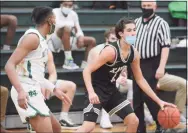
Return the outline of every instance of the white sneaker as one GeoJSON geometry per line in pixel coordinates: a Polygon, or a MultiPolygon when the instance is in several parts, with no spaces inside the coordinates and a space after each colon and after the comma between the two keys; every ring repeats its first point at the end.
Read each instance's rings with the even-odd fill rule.
{"type": "Polygon", "coordinates": [[[109,114],[103,109],[101,111],[101,117],[100,124],[101,128],[107,129],[108,128],[112,128],[113,126],[111,123],[109,114]]]}
{"type": "Polygon", "coordinates": [[[81,68],[83,69],[87,66],[87,62],[86,61],[82,61],[81,68]]]}
{"type": "Polygon", "coordinates": [[[2,51],[3,50],[10,50],[10,46],[8,45],[3,45],[2,51]]]}
{"type": "Polygon", "coordinates": [[[65,69],[74,70],[79,68],[79,66],[74,63],[73,59],[65,59],[65,61],[63,67],[65,69]]]}
{"type": "Polygon", "coordinates": [[[182,113],[180,116],[180,122],[185,123],[183,124],[187,124],[187,121],[184,115],[182,113]]]}

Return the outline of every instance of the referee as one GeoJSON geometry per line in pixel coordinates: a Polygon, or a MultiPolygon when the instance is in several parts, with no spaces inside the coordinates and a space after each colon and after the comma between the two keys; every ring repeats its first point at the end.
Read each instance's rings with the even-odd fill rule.
{"type": "MultiPolygon", "coordinates": [[[[135,43],[136,48],[140,54],[140,66],[143,73],[143,75],[153,90],[155,91],[158,80],[159,79],[164,76],[166,63],[168,58],[169,53],[170,41],[170,31],[168,23],[162,18],[156,15],[155,12],[157,5],[155,0],[151,1],[147,0],[142,0],[141,3],[141,7],[143,15],[135,20],[137,29],[137,39],[135,43]]],[[[139,119],[139,122],[138,133],[146,133],[146,127],[144,119],[144,108],[143,103],[145,102],[147,105],[152,115],[154,120],[156,121],[157,127],[156,133],[162,133],[163,131],[160,127],[157,121],[157,114],[159,110],[160,109],[158,105],[142,91],[136,83],[134,79],[133,82],[133,99],[134,111],[139,119]]]]}

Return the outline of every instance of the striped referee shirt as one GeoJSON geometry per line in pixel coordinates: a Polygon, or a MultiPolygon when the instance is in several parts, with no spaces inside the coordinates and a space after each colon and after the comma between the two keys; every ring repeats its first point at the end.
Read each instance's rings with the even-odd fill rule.
{"type": "Polygon", "coordinates": [[[170,38],[171,40],[170,33],[170,29],[168,23],[162,18],[156,15],[154,15],[149,21],[145,22],[144,22],[142,17],[136,19],[135,21],[137,29],[137,39],[135,43],[135,46],[138,51],[140,54],[141,59],[145,59],[153,57],[160,55],[162,47],[170,47],[170,42],[171,44],[170,38]]]}

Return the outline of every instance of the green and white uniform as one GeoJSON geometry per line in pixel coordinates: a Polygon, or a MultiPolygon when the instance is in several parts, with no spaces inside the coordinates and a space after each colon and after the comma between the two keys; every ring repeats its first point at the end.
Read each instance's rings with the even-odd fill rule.
{"type": "Polygon", "coordinates": [[[29,98],[28,103],[28,108],[25,110],[19,107],[17,99],[18,94],[14,86],[12,86],[11,93],[11,97],[23,123],[25,123],[27,119],[33,117],[37,115],[45,116],[49,116],[49,109],[44,101],[44,97],[41,92],[41,87],[39,83],[42,79],[44,79],[45,74],[45,70],[48,59],[48,46],[46,40],[36,29],[32,28],[33,29],[28,29],[25,33],[20,39],[18,43],[18,46],[22,40],[26,35],[31,34],[36,34],[39,38],[39,44],[37,49],[32,51],[16,66],[16,70],[18,74],[19,79],[23,88],[26,93],[28,93],[29,98]]]}

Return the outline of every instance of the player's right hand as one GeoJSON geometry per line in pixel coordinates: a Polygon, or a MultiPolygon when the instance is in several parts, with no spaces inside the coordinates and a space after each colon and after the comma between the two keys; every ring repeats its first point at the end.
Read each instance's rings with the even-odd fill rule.
{"type": "Polygon", "coordinates": [[[95,92],[91,92],[90,94],[89,92],[89,100],[91,104],[99,104],[100,103],[99,98],[95,92]]]}
{"type": "Polygon", "coordinates": [[[162,100],[160,100],[159,105],[162,111],[163,109],[164,111],[165,106],[170,106],[174,108],[178,107],[177,106],[171,103],[166,102],[162,100]]]}
{"type": "Polygon", "coordinates": [[[19,92],[18,95],[18,105],[23,109],[27,109],[28,107],[28,99],[29,101],[28,94],[23,90],[19,92]]]}

